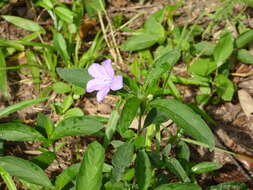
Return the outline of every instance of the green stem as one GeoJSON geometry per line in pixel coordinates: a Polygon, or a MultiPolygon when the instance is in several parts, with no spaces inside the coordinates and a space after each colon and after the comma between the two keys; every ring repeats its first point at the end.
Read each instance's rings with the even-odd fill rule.
{"type": "Polygon", "coordinates": [[[0,168],[0,174],[3,180],[7,186],[9,190],[17,190],[15,185],[13,181],[11,175],[10,177],[9,173],[7,173],[4,169],[0,168]]]}
{"type": "Polygon", "coordinates": [[[188,143],[197,145],[211,149],[213,149],[217,151],[222,152],[235,156],[237,156],[237,154],[233,152],[229,151],[216,147],[213,148],[206,144],[201,142],[197,141],[187,138],[180,137],[182,138],[179,138],[183,141],[187,142],[188,143]]]}
{"type": "Polygon", "coordinates": [[[237,158],[241,158],[245,160],[249,161],[253,163],[253,159],[247,156],[241,154],[235,153],[231,151],[226,150],[216,147],[213,148],[206,144],[201,142],[197,141],[187,138],[180,137],[182,138],[179,138],[183,141],[184,141],[191,144],[197,145],[208,148],[212,150],[212,149],[217,151],[225,153],[233,156],[237,158]]]}

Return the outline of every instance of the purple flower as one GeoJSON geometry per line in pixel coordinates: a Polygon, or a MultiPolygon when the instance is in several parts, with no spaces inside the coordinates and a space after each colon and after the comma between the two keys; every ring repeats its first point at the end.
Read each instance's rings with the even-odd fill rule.
{"type": "Polygon", "coordinates": [[[101,65],[96,63],[93,63],[88,69],[88,73],[95,79],[90,80],[87,84],[87,86],[86,91],[89,92],[98,91],[96,97],[98,102],[101,102],[109,92],[111,90],[115,91],[120,89],[123,88],[123,80],[122,76],[118,75],[115,76],[115,75],[114,71],[112,67],[111,61],[112,60],[108,59],[104,61],[103,61],[101,65]]]}

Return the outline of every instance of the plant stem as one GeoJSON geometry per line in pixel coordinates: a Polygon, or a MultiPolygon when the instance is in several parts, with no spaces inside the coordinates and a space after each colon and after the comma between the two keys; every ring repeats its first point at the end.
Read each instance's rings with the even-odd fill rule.
{"type": "Polygon", "coordinates": [[[249,161],[253,163],[253,159],[249,157],[245,156],[241,154],[235,153],[231,151],[226,150],[216,147],[213,148],[206,144],[201,142],[197,141],[187,138],[185,138],[181,137],[180,140],[184,141],[191,144],[197,145],[211,149],[228,154],[238,158],[241,158],[245,160],[249,161]]]}

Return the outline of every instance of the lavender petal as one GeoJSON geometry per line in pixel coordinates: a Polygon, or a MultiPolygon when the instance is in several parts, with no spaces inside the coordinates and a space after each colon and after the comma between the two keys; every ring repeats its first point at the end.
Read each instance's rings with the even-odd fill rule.
{"type": "Polygon", "coordinates": [[[108,78],[108,75],[105,69],[102,65],[95,63],[94,63],[88,68],[88,72],[92,77],[97,78],[104,78],[102,77],[106,78],[104,77],[108,78]]]}
{"type": "Polygon", "coordinates": [[[108,59],[102,62],[102,66],[103,66],[106,72],[110,78],[113,78],[115,73],[114,72],[112,65],[112,63],[111,59],[108,59]]]}
{"type": "Polygon", "coordinates": [[[99,90],[96,97],[98,102],[102,102],[107,94],[109,93],[110,89],[109,87],[104,87],[103,89],[99,90]]]}
{"type": "Polygon", "coordinates": [[[86,87],[86,91],[89,92],[97,91],[103,89],[103,88],[108,86],[108,83],[107,83],[103,80],[95,78],[96,79],[93,79],[89,81],[88,82],[86,87]]]}
{"type": "Polygon", "coordinates": [[[123,77],[119,75],[115,76],[114,77],[110,87],[111,89],[111,90],[115,91],[120,89],[123,88],[123,77]]]}

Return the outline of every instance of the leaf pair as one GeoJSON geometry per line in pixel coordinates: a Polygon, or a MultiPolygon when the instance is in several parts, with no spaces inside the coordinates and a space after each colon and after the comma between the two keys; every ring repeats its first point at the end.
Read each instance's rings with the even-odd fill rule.
{"type": "Polygon", "coordinates": [[[165,39],[165,31],[163,27],[154,17],[150,17],[146,22],[145,21],[144,28],[136,32],[136,34],[131,37],[127,40],[123,42],[124,43],[120,46],[123,51],[136,51],[145,49],[152,46],[157,43],[162,43],[165,39]]]}

